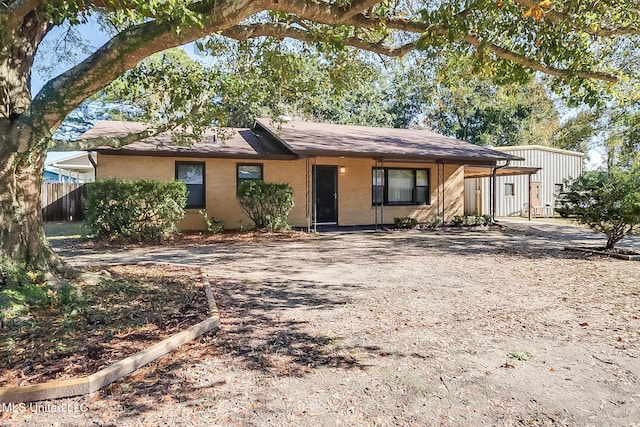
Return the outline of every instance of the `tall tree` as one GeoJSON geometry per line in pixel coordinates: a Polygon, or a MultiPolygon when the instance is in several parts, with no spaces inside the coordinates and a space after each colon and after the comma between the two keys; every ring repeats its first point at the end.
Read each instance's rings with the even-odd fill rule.
{"type": "Polygon", "coordinates": [[[383,54],[400,56],[417,47],[433,55],[445,49],[466,53],[474,51],[478,66],[495,68],[494,76],[501,78],[520,78],[527,73],[540,72],[553,76],[572,90],[572,96],[595,100],[603,84],[636,77],[637,70],[624,60],[616,60],[620,52],[638,44],[640,10],[636,0],[575,1],[487,0],[450,1],[290,0],[3,0],[0,7],[0,257],[14,261],[29,262],[43,268],[55,261],[44,235],[40,210],[39,188],[44,156],[55,130],[69,113],[84,101],[151,54],[214,34],[241,40],[263,36],[298,39],[310,43],[326,42],[335,47],[347,45],[383,54]],[[113,25],[115,36],[85,60],[49,81],[38,94],[31,96],[30,79],[34,57],[43,39],[52,28],[64,22],[79,23],[92,13],[103,13],[113,25]]]}
{"type": "Polygon", "coordinates": [[[436,67],[434,78],[424,83],[421,96],[423,104],[421,108],[425,124],[437,131],[477,145],[503,146],[508,145],[552,145],[559,126],[558,114],[543,84],[531,76],[527,82],[497,84],[482,70],[476,70],[473,58],[452,57],[436,67]]]}

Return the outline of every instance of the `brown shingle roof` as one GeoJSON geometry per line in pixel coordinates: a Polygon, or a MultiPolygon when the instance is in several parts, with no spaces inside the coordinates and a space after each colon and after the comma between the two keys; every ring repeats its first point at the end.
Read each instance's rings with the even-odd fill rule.
{"type": "MultiPolygon", "coordinates": [[[[284,123],[280,125],[274,124],[268,119],[257,119],[253,129],[227,129],[223,138],[217,137],[213,131],[206,131],[201,142],[188,146],[175,145],[172,141],[171,133],[167,132],[118,148],[101,147],[96,150],[102,154],[149,155],[161,156],[294,159],[298,157],[319,156],[336,156],[370,158],[389,160],[438,160],[477,164],[491,164],[499,160],[523,160],[510,154],[471,144],[426,130],[393,129],[297,121],[284,123]]],[[[146,127],[144,123],[113,121],[101,121],[82,135],[80,139],[105,138],[121,138],[129,134],[143,131],[146,127]]]]}
{"type": "Polygon", "coordinates": [[[443,136],[427,130],[421,130],[382,128],[297,121],[287,122],[279,125],[268,119],[257,119],[255,128],[264,128],[298,155],[305,156],[319,155],[326,156],[371,157],[389,159],[451,160],[469,162],[492,162],[498,160],[522,160],[518,157],[461,141],[454,138],[443,136]]]}
{"type": "MultiPolygon", "coordinates": [[[[205,131],[201,142],[190,145],[175,145],[172,140],[171,132],[165,132],[118,148],[100,147],[96,150],[102,154],[115,154],[170,156],[256,158],[276,158],[291,159],[297,157],[269,135],[262,136],[249,129],[240,129],[230,128],[224,130],[224,135],[220,136],[213,131],[205,131]]],[[[144,131],[148,125],[143,123],[116,121],[100,121],[93,128],[82,134],[81,139],[106,138],[121,138],[131,133],[136,133],[144,131]]]]}

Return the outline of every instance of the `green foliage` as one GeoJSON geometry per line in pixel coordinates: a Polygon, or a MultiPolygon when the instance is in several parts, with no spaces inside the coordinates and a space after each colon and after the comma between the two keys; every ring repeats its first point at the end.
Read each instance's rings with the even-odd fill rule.
{"type": "Polygon", "coordinates": [[[421,20],[427,24],[427,28],[418,43],[418,48],[433,56],[449,54],[455,57],[473,57],[473,73],[484,74],[497,83],[525,83],[535,72],[528,64],[549,68],[567,70],[567,76],[550,78],[550,85],[555,91],[564,95],[575,105],[585,103],[589,105],[603,104],[603,94],[611,90],[611,84],[587,79],[577,76],[586,70],[595,69],[605,72],[625,74],[637,78],[638,74],[623,52],[633,51],[632,45],[637,46],[638,23],[640,19],[640,11],[636,1],[591,1],[539,2],[528,8],[511,1],[480,0],[471,2],[456,2],[450,1],[432,2],[420,12],[421,20]],[[460,41],[470,35],[477,35],[475,49],[460,41]],[[499,48],[506,49],[516,55],[509,58],[500,56],[499,48]],[[512,60],[519,57],[525,61],[512,60]]]}
{"type": "Polygon", "coordinates": [[[140,181],[112,180],[105,180],[88,184],[85,205],[85,223],[91,233],[100,238],[120,238],[129,240],[156,240],[167,236],[177,231],[176,222],[183,218],[187,191],[184,182],[162,182],[146,180],[140,181]]]}
{"type": "Polygon", "coordinates": [[[509,357],[522,361],[526,361],[529,359],[529,355],[527,353],[518,351],[514,351],[508,355],[509,357]]]}
{"type": "Polygon", "coordinates": [[[242,208],[249,218],[254,222],[255,228],[260,229],[267,229],[271,231],[289,228],[287,218],[291,210],[294,206],[293,191],[291,187],[285,183],[273,183],[255,180],[243,181],[238,187],[237,192],[237,197],[242,208]]]}
{"type": "Polygon", "coordinates": [[[95,344],[110,341],[113,336],[121,332],[147,328],[151,325],[162,329],[167,327],[167,307],[171,307],[171,311],[183,315],[186,322],[194,318],[193,298],[198,295],[198,290],[192,278],[177,271],[164,271],[158,268],[138,269],[117,269],[107,272],[83,274],[83,280],[63,283],[54,290],[44,283],[28,281],[24,284],[0,288],[0,300],[9,295],[10,308],[3,306],[0,314],[4,316],[0,336],[0,360],[4,367],[20,367],[27,360],[37,359],[37,364],[45,357],[62,357],[64,353],[78,351],[87,346],[87,336],[95,344]]]}
{"type": "Polygon", "coordinates": [[[13,319],[12,321],[17,324],[21,324],[32,309],[41,309],[50,305],[53,300],[53,294],[41,273],[28,267],[20,266],[4,259],[0,258],[0,327],[9,319],[13,319]]]}
{"type": "Polygon", "coordinates": [[[457,227],[469,227],[491,225],[493,222],[491,215],[480,215],[462,216],[454,216],[452,223],[452,226],[457,227]]]}
{"type": "Polygon", "coordinates": [[[215,219],[214,217],[209,218],[208,213],[203,209],[199,210],[199,214],[202,216],[208,231],[213,234],[220,234],[224,229],[224,225],[222,220],[215,219]]]}
{"type": "Polygon", "coordinates": [[[543,85],[532,79],[523,84],[517,83],[497,85],[489,77],[473,74],[470,68],[469,60],[453,63],[447,62],[438,68],[436,77],[430,82],[424,82],[423,92],[429,95],[429,99],[425,99],[425,120],[435,131],[478,145],[502,146],[509,145],[552,145],[559,126],[558,114],[543,85]]]}
{"type": "Polygon", "coordinates": [[[594,230],[605,233],[608,237],[606,248],[613,249],[616,243],[629,234],[636,232],[640,229],[640,167],[636,166],[632,169],[613,168],[605,172],[590,171],[583,174],[572,184],[570,189],[563,197],[560,208],[569,215],[575,216],[581,224],[585,224],[594,230]]]}
{"type": "Polygon", "coordinates": [[[436,228],[440,227],[443,223],[443,218],[439,216],[436,216],[432,217],[427,220],[427,224],[429,228],[436,228]]]}
{"type": "Polygon", "coordinates": [[[219,93],[219,76],[194,61],[182,49],[172,49],[165,52],[153,55],[145,60],[113,82],[101,92],[102,100],[128,103],[137,113],[134,119],[150,123],[159,128],[175,129],[172,133],[175,143],[188,144],[199,140],[205,130],[217,124],[225,125],[227,121],[226,111],[214,102],[219,93]]]}
{"type": "Polygon", "coordinates": [[[559,130],[554,142],[554,146],[558,148],[583,152],[587,152],[589,147],[588,143],[591,138],[595,135],[597,131],[596,127],[598,118],[596,113],[592,111],[581,111],[574,117],[572,117],[563,124],[559,130]]]}
{"type": "Polygon", "coordinates": [[[305,117],[313,120],[349,124],[389,126],[397,122],[396,115],[404,113],[390,103],[390,95],[383,71],[378,65],[356,52],[324,53],[309,48],[301,50],[272,41],[229,42],[217,36],[197,43],[203,52],[215,52],[216,62],[210,65],[203,65],[192,60],[181,49],[173,49],[149,58],[108,86],[101,94],[102,100],[126,102],[138,111],[135,119],[159,126],[180,129],[189,127],[189,133],[173,132],[179,136],[176,142],[189,143],[197,139],[208,126],[251,127],[256,117],[275,116],[283,114],[305,117]]]}
{"type": "Polygon", "coordinates": [[[607,160],[609,167],[627,167],[640,166],[640,112],[636,105],[625,108],[623,107],[608,111],[607,130],[606,148],[607,156],[607,160]]]}
{"type": "Polygon", "coordinates": [[[416,227],[417,225],[417,221],[415,218],[409,217],[394,217],[394,224],[395,228],[400,229],[412,229],[416,227]]]}

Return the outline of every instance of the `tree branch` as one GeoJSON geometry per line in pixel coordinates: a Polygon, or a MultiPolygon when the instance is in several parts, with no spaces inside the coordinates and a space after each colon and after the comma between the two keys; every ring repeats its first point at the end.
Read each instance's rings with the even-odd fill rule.
{"type": "MultiPolygon", "coordinates": [[[[505,59],[534,70],[557,77],[571,77],[575,76],[586,79],[594,79],[611,82],[618,82],[618,77],[607,73],[588,71],[575,71],[557,68],[541,64],[515,52],[509,50],[492,43],[485,43],[484,46],[495,55],[500,58],[505,59]]],[[[407,21],[403,19],[382,20],[375,18],[369,18],[361,14],[359,14],[347,21],[350,25],[369,28],[376,28],[383,24],[392,29],[409,32],[422,34],[429,30],[436,34],[446,35],[447,31],[445,27],[430,27],[424,23],[413,21],[407,21]]],[[[462,40],[478,48],[482,44],[482,39],[478,35],[468,34],[462,38],[462,40]]]]}
{"type": "MultiPolygon", "coordinates": [[[[49,82],[36,97],[31,106],[34,122],[52,128],[57,127],[65,117],[85,99],[103,88],[124,72],[134,67],[139,61],[156,52],[193,41],[205,35],[220,32],[231,37],[243,39],[264,35],[271,35],[275,37],[289,37],[307,41],[317,41],[312,35],[294,27],[273,27],[269,29],[261,24],[251,27],[237,25],[259,11],[276,10],[296,15],[302,19],[328,25],[339,23],[356,27],[377,29],[382,26],[404,32],[421,35],[428,31],[432,34],[443,35],[448,33],[447,26],[430,26],[421,22],[397,18],[381,19],[368,17],[358,11],[378,3],[371,0],[354,0],[347,8],[326,2],[302,0],[224,0],[195,2],[191,7],[205,18],[202,27],[184,27],[178,35],[170,23],[146,22],[123,31],[80,64],[49,82]]],[[[509,50],[473,34],[460,36],[460,40],[476,47],[483,46],[498,57],[544,73],[559,77],[579,77],[614,82],[618,80],[616,76],[600,72],[567,70],[541,64],[525,56],[509,50]]],[[[415,47],[415,41],[396,48],[379,43],[370,43],[355,37],[346,37],[344,44],[392,56],[401,56],[415,47]]],[[[26,4],[34,0],[19,0],[19,4],[26,4]]]]}
{"type": "Polygon", "coordinates": [[[122,137],[106,136],[102,136],[86,138],[80,138],[74,141],[74,145],[79,150],[96,148],[99,147],[120,147],[155,136],[175,128],[175,125],[165,125],[157,127],[150,127],[142,131],[130,133],[122,137]]]}
{"type": "Polygon", "coordinates": [[[176,34],[170,23],[159,24],[154,20],[123,30],[84,61],[66,72],[48,82],[37,95],[30,106],[34,123],[55,129],[69,113],[88,97],[98,92],[123,73],[133,68],[143,59],[154,53],[194,41],[203,36],[224,30],[265,8],[269,1],[233,0],[220,1],[195,4],[206,18],[202,27],[184,27],[180,33],[176,34]]]}
{"type": "Polygon", "coordinates": [[[344,8],[345,9],[341,16],[341,21],[347,20],[351,18],[357,14],[361,13],[365,10],[374,6],[381,2],[378,0],[352,0],[349,5],[344,8]]]}
{"type": "MultiPolygon", "coordinates": [[[[266,36],[282,39],[289,38],[311,43],[322,41],[322,39],[310,32],[282,23],[261,23],[257,24],[243,24],[235,26],[221,32],[222,35],[241,41],[245,41],[251,38],[266,36]]],[[[395,57],[402,57],[415,48],[415,42],[410,43],[397,47],[389,46],[382,43],[374,43],[365,41],[357,37],[349,37],[341,41],[343,44],[383,55],[395,57]]]]}
{"type": "MultiPolygon", "coordinates": [[[[503,59],[509,60],[515,63],[534,70],[557,77],[578,77],[584,79],[595,79],[603,81],[614,82],[618,82],[618,77],[607,73],[588,71],[575,71],[548,66],[538,63],[518,54],[491,43],[484,43],[485,48],[497,56],[503,59]]],[[[476,47],[478,47],[483,44],[481,40],[476,36],[470,35],[464,36],[464,41],[476,47]]]]}
{"type": "MultiPolygon", "coordinates": [[[[595,36],[608,37],[616,35],[640,35],[640,27],[633,28],[635,27],[606,28],[606,27],[594,29],[587,26],[585,27],[580,25],[568,15],[564,13],[556,11],[552,9],[544,10],[544,18],[554,23],[568,23],[572,28],[595,36]]],[[[527,8],[539,7],[539,1],[533,0],[515,0],[515,3],[527,8]]]]}
{"type": "Polygon", "coordinates": [[[40,5],[41,1],[39,0],[15,0],[6,6],[8,10],[9,17],[6,28],[10,34],[12,32],[21,27],[25,17],[31,12],[35,10],[40,5]]]}

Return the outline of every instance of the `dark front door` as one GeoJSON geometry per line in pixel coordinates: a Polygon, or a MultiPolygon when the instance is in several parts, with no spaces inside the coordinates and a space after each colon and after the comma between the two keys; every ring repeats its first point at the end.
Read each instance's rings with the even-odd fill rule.
{"type": "Polygon", "coordinates": [[[313,179],[315,192],[314,196],[315,206],[316,223],[337,223],[337,166],[315,166],[313,179]]]}

